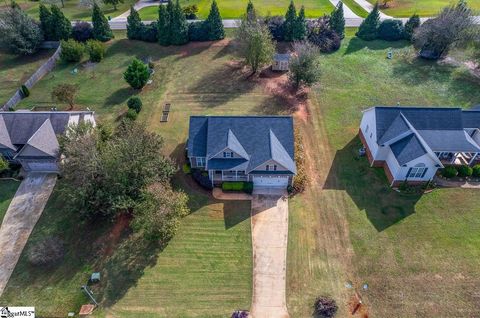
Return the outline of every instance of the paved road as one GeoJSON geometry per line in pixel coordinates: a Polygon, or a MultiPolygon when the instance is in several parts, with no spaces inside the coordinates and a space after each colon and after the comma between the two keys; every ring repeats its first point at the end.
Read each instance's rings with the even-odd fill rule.
{"type": "Polygon", "coordinates": [[[9,206],[0,228],[0,296],[1,296],[15,267],[27,241],[35,225],[40,217],[56,183],[57,176],[50,174],[30,174],[23,180],[9,206]]]}
{"type": "Polygon", "coordinates": [[[288,229],[288,199],[284,190],[268,190],[260,191],[256,189],[253,194],[252,203],[252,226],[253,264],[253,295],[251,312],[252,318],[288,318],[289,316],[286,305],[286,264],[288,229]]]}

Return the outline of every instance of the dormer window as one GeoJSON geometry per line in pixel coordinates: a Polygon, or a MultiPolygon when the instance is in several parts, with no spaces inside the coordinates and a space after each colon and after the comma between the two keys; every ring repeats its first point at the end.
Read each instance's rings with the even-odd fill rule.
{"type": "Polygon", "coordinates": [[[223,152],[223,157],[226,158],[233,158],[234,155],[233,152],[223,152]]]}
{"type": "Polygon", "coordinates": [[[266,171],[269,171],[270,169],[270,167],[267,163],[266,167],[266,171]]]}
{"type": "Polygon", "coordinates": [[[276,171],[277,171],[277,165],[273,165],[273,170],[276,171]]]}

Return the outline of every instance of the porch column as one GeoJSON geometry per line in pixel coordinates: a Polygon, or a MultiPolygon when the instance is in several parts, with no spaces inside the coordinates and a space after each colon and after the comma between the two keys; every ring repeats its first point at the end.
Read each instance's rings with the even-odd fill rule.
{"type": "Polygon", "coordinates": [[[471,160],[469,161],[469,165],[471,165],[476,158],[478,154],[479,153],[475,153],[471,160]]]}
{"type": "Polygon", "coordinates": [[[239,171],[235,170],[235,180],[238,181],[238,172],[239,171]]]}
{"type": "Polygon", "coordinates": [[[224,175],[223,170],[221,170],[222,174],[222,182],[224,179],[224,175]]]}
{"type": "Polygon", "coordinates": [[[457,153],[453,153],[453,157],[450,163],[451,164],[453,164],[457,158],[457,153]]]}

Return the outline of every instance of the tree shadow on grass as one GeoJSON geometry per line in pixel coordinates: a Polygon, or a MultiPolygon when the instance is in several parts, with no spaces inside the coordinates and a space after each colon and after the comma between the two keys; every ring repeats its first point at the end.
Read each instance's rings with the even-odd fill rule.
{"type": "Polygon", "coordinates": [[[390,48],[394,49],[398,49],[407,47],[411,45],[411,43],[407,41],[387,41],[379,40],[369,41],[365,41],[357,37],[353,37],[349,42],[348,46],[343,55],[348,55],[356,52],[361,50],[365,48],[372,50],[384,50],[390,48]]]}
{"type": "Polygon", "coordinates": [[[356,136],[342,149],[337,151],[328,175],[324,185],[324,189],[345,190],[351,198],[360,211],[365,211],[367,217],[375,228],[380,232],[397,223],[415,212],[415,206],[421,197],[421,195],[412,194],[410,195],[399,193],[390,188],[389,183],[382,168],[371,168],[365,157],[358,157],[358,149],[362,147],[360,140],[356,136]]]}
{"type": "Polygon", "coordinates": [[[104,106],[112,106],[120,104],[125,103],[129,97],[133,95],[136,91],[131,88],[127,87],[125,87],[117,90],[105,99],[104,106]]]}

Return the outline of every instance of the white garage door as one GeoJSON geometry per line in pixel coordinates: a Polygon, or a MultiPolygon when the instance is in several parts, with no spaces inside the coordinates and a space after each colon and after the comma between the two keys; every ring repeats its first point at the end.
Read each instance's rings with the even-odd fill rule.
{"type": "Polygon", "coordinates": [[[253,177],[253,182],[255,187],[271,187],[286,188],[288,185],[288,176],[261,176],[257,177],[253,177]]]}

